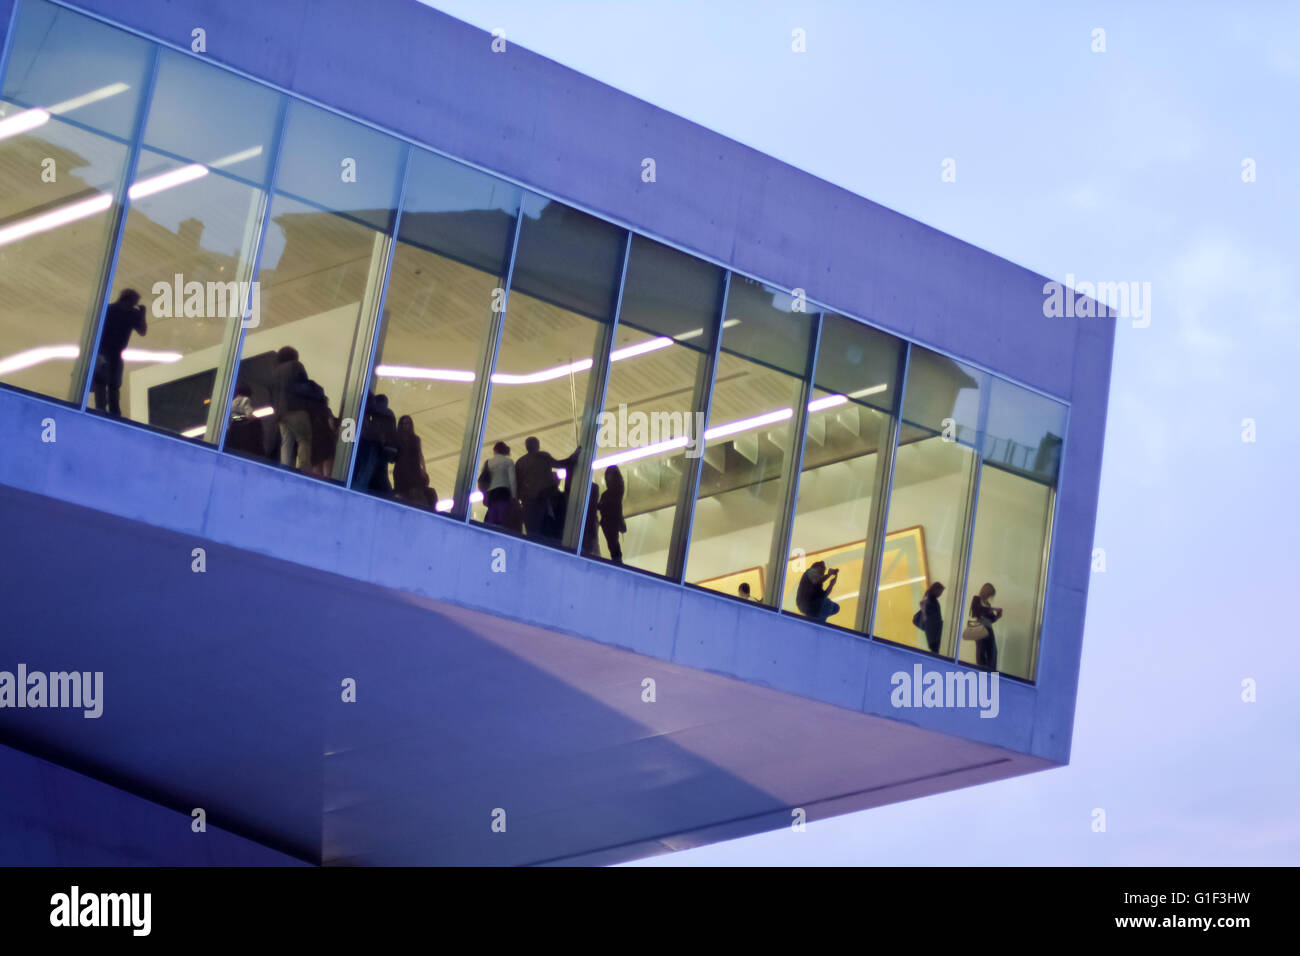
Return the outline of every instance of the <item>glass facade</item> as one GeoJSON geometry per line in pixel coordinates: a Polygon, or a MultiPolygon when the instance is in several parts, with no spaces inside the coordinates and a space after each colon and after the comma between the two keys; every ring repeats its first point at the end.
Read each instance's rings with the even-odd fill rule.
{"type": "MultiPolygon", "coordinates": [[[[98,320],[105,304],[101,297],[125,197],[132,138],[137,132],[156,52],[149,43],[51,5],[27,3],[15,24],[0,96],[0,171],[5,187],[0,193],[0,382],[80,405],[98,320]]],[[[128,352],[122,361],[136,367],[136,354],[128,352]]]]}
{"type": "Polygon", "coordinates": [[[901,340],[829,312],[823,316],[817,362],[810,399],[789,558],[782,601],[783,610],[807,616],[809,608],[800,609],[799,587],[817,561],[839,574],[829,596],[838,609],[822,618],[829,623],[865,632],[870,622],[866,614],[872,603],[861,596],[870,593],[876,577],[874,557],[879,547],[876,538],[882,521],[881,492],[887,481],[886,467],[899,394],[900,365],[905,349],[901,340]]]}
{"type": "Polygon", "coordinates": [[[38,0],[22,0],[0,95],[0,386],[22,389],[429,512],[411,519],[469,521],[565,550],[1026,681],[1036,674],[1067,405],[813,303],[802,295],[725,269],[337,114],[38,0]]]}
{"type": "Polygon", "coordinates": [[[899,423],[883,551],[876,586],[876,605],[872,633],[879,638],[952,658],[960,629],[960,587],[978,457],[981,399],[987,389],[985,373],[915,345],[910,351],[902,412],[899,423]],[[940,583],[945,588],[938,598],[940,626],[925,632],[912,622],[928,589],[940,583]]]}
{"type": "MultiPolygon", "coordinates": [[[[223,390],[218,373],[238,333],[251,291],[257,239],[266,210],[266,189],[281,101],[276,93],[169,51],[162,51],[137,166],[129,191],[129,206],[110,294],[116,300],[127,289],[139,291],[147,322],[135,330],[128,347],[153,359],[127,365],[116,409],[100,383],[92,383],[93,408],[215,444],[220,436],[221,412],[212,399],[223,390]]],[[[112,362],[111,326],[105,322],[99,354],[112,362]]]]}
{"type": "Polygon", "coordinates": [[[687,582],[735,596],[747,584],[751,600],[774,605],[785,555],[778,538],[793,473],[795,441],[803,415],[797,414],[807,402],[807,378],[814,317],[802,308],[803,303],[784,291],[733,273],[730,279],[702,455],[698,460],[698,490],[686,570],[687,582]]]}

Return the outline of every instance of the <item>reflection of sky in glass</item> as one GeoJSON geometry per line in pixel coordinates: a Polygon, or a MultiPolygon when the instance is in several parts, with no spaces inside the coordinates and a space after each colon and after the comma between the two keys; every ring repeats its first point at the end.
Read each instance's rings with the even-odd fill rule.
{"type": "Polygon", "coordinates": [[[1044,397],[995,379],[991,392],[987,432],[989,438],[1010,440],[1022,446],[1037,447],[1048,433],[1064,438],[1065,407],[1044,397]]]}
{"type": "Polygon", "coordinates": [[[476,210],[500,210],[513,216],[518,208],[521,193],[517,187],[466,166],[422,150],[414,150],[411,155],[404,205],[405,211],[422,212],[458,212],[476,210]]]}

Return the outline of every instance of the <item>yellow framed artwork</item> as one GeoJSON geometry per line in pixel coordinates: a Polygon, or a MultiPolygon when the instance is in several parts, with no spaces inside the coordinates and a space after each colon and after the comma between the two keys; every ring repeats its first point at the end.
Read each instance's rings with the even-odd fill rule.
{"type": "MultiPolygon", "coordinates": [[[[912,618],[929,583],[928,568],[923,527],[918,525],[887,533],[885,540],[875,621],[875,635],[891,641],[925,649],[924,635],[912,625],[912,618]]],[[[851,629],[855,627],[861,598],[859,591],[865,553],[865,540],[859,540],[792,557],[788,563],[781,606],[787,611],[796,612],[795,597],[799,583],[807,567],[819,560],[841,572],[831,597],[840,605],[840,611],[829,619],[830,623],[851,629]]],[[[761,601],[764,595],[765,576],[763,567],[757,566],[698,582],[699,586],[735,596],[742,582],[749,583],[753,599],[761,601]]]]}

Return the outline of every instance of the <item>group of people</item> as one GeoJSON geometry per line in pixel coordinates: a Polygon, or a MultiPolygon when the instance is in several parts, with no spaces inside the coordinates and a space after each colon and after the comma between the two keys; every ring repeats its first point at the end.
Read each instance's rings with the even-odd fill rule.
{"type": "MultiPolygon", "coordinates": [[[[992,625],[1003,617],[1003,608],[992,606],[991,601],[997,593],[993,584],[985,583],[971,601],[968,622],[961,639],[975,643],[976,667],[991,671],[997,671],[998,650],[992,625]]],[[[803,573],[796,591],[796,607],[802,615],[820,623],[825,622],[840,611],[840,605],[829,597],[838,578],[839,568],[828,569],[824,561],[818,560],[803,573]]],[[[914,625],[924,632],[929,652],[939,654],[944,625],[939,599],[946,587],[937,580],[928,587],[912,620],[914,625]]],[[[741,583],[737,593],[744,600],[753,600],[749,583],[741,583]]]]}
{"type": "Polygon", "coordinates": [[[409,415],[396,416],[389,406],[389,400],[385,394],[372,394],[367,397],[359,438],[353,486],[380,496],[394,499],[428,511],[437,510],[438,495],[429,478],[421,439],[416,431],[413,418],[409,415]]]}
{"type": "Polygon", "coordinates": [[[275,431],[267,434],[255,413],[252,387],[243,381],[236,384],[227,431],[226,448],[250,455],[278,459],[281,464],[317,477],[332,477],[339,436],[339,421],[333,413],[323,387],[309,377],[296,349],[286,345],[276,353],[270,386],[272,408],[275,414],[275,431]]]}
{"type": "MultiPolygon", "coordinates": [[[[277,351],[271,386],[271,398],[278,425],[278,457],[281,463],[324,478],[332,474],[338,439],[338,419],[331,413],[329,401],[321,385],[310,379],[296,349],[286,346],[277,351]]],[[[132,334],[148,335],[147,313],[138,291],[127,287],[107,309],[92,374],[92,388],[95,409],[112,417],[122,417],[120,394],[124,376],[124,355],[132,334]]],[[[274,439],[269,441],[254,413],[251,387],[242,381],[236,385],[228,429],[227,448],[258,456],[277,457],[274,439]]]]}
{"type": "MultiPolygon", "coordinates": [[[[541,449],[538,437],[525,438],[525,454],[516,460],[511,457],[511,448],[503,441],[496,442],[479,475],[477,484],[486,508],[485,523],[549,543],[558,543],[562,538],[580,447],[561,460],[541,449]],[[561,469],[566,473],[562,484],[556,471],[561,469]]],[[[618,466],[609,466],[604,471],[605,489],[602,493],[595,482],[591,483],[582,536],[583,553],[599,556],[598,532],[604,535],[610,561],[622,564],[620,536],[627,531],[623,511],[625,482],[618,466]]]]}

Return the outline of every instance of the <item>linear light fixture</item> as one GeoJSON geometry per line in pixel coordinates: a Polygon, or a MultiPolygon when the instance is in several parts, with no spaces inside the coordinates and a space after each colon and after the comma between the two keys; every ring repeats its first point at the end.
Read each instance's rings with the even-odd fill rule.
{"type": "Polygon", "coordinates": [[[133,184],[127,191],[131,200],[138,200],[206,176],[209,172],[208,167],[195,162],[133,184]]]}
{"type": "Polygon", "coordinates": [[[47,108],[33,108],[22,111],[0,121],[0,140],[31,131],[45,124],[54,115],[59,115],[123,92],[130,88],[127,84],[118,82],[61,102],[47,108]]]}

